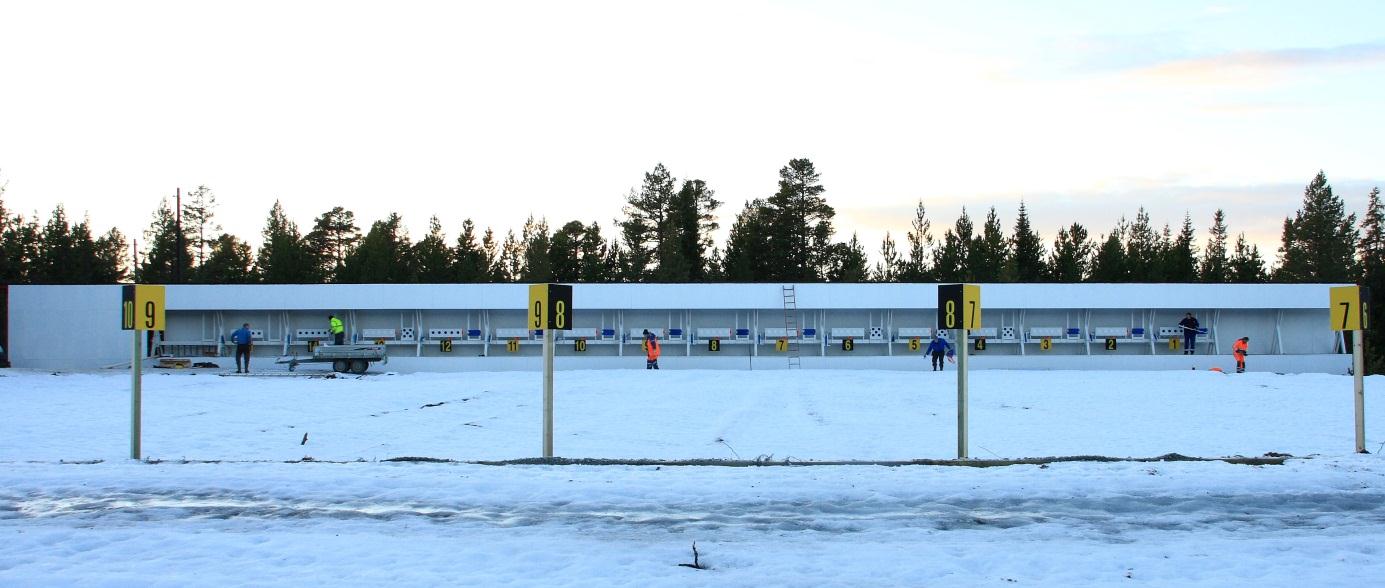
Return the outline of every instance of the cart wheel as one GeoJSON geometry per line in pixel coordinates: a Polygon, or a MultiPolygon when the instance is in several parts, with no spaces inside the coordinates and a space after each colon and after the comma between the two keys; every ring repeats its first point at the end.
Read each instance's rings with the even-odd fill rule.
{"type": "Polygon", "coordinates": [[[355,374],[364,374],[368,370],[369,362],[365,360],[358,359],[351,361],[350,371],[355,374]]]}
{"type": "Polygon", "coordinates": [[[338,359],[333,361],[333,371],[341,373],[345,373],[349,370],[351,366],[349,360],[343,359],[338,359]]]}

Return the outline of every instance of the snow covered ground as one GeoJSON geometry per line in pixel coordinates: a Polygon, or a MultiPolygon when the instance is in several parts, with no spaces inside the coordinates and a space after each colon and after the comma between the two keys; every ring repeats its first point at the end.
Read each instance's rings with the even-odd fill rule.
{"type": "MultiPolygon", "coordinates": [[[[971,457],[982,458],[1096,454],[1113,456],[1293,454],[1283,466],[1248,466],[1214,462],[1073,462],[988,468],[922,466],[706,467],[638,466],[533,466],[384,462],[400,455],[475,460],[535,457],[541,451],[541,382],[537,373],[382,374],[357,378],[221,377],[195,371],[145,375],[144,454],[158,464],[128,460],[128,374],[8,371],[0,379],[0,585],[589,585],[593,586],[934,585],[1370,585],[1385,577],[1385,456],[1353,454],[1351,379],[1342,376],[1251,373],[982,371],[971,374],[971,457]],[[693,541],[707,570],[691,569],[693,541]]],[[[955,373],[837,370],[755,371],[565,371],[557,374],[555,452],[562,457],[683,459],[894,460],[955,457],[955,373]]],[[[1384,378],[1367,378],[1367,440],[1372,452],[1385,444],[1384,378]]]]}

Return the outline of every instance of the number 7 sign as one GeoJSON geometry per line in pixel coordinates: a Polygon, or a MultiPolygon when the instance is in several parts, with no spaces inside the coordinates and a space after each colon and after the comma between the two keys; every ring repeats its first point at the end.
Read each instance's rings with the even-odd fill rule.
{"type": "Polygon", "coordinates": [[[1369,289],[1358,286],[1346,286],[1342,287],[1331,287],[1330,292],[1330,320],[1332,330],[1347,331],[1365,330],[1368,326],[1368,309],[1369,289]]]}

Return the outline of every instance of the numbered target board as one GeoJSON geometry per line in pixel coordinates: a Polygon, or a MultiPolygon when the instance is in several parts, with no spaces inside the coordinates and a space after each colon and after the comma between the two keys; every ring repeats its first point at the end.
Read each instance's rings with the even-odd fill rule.
{"type": "Polygon", "coordinates": [[[708,350],[711,352],[719,352],[721,347],[720,340],[716,338],[708,339],[708,350]]]}
{"type": "Polygon", "coordinates": [[[969,284],[945,284],[938,286],[938,304],[937,325],[939,329],[976,329],[981,327],[981,298],[979,285],[969,284]]]}
{"type": "Polygon", "coordinates": [[[1368,326],[1368,309],[1369,289],[1361,286],[1345,286],[1343,287],[1331,287],[1330,292],[1330,321],[1332,330],[1345,331],[1366,330],[1368,326]]]}
{"type": "Polygon", "coordinates": [[[161,285],[123,285],[122,290],[122,319],[121,326],[122,330],[165,330],[165,287],[161,285]]]}
{"type": "Polygon", "coordinates": [[[533,330],[552,329],[564,330],[572,328],[573,320],[572,295],[572,289],[571,285],[555,284],[536,284],[529,287],[529,328],[533,330]]]}

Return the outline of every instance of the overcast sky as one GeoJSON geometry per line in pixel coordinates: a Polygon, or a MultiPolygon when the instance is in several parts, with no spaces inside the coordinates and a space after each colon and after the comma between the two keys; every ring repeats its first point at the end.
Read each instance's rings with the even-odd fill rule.
{"type": "Polygon", "coordinates": [[[939,236],[965,205],[975,219],[995,205],[1009,232],[1021,198],[1048,243],[1059,226],[1078,220],[1099,234],[1143,204],[1157,223],[1177,224],[1191,212],[1202,242],[1213,211],[1224,207],[1233,232],[1248,231],[1272,259],[1282,222],[1301,202],[1303,186],[1322,168],[1351,210],[1362,210],[1369,187],[1385,183],[1385,6],[1378,2],[1028,2],[277,2],[0,2],[0,176],[7,208],[44,217],[60,202],[72,216],[89,215],[97,232],[113,226],[140,239],[160,198],[204,183],[215,191],[223,228],[255,244],[276,197],[306,232],[313,218],[337,204],[355,212],[363,231],[393,210],[402,214],[416,240],[436,213],[452,238],[466,216],[503,233],[534,213],[556,226],[571,220],[609,224],[644,173],[662,161],[676,177],[705,179],[722,201],[722,236],[745,201],[774,193],[778,170],[792,158],[809,157],[821,172],[841,240],[858,231],[873,258],[886,229],[902,241],[916,201],[923,199],[939,236]]]}

